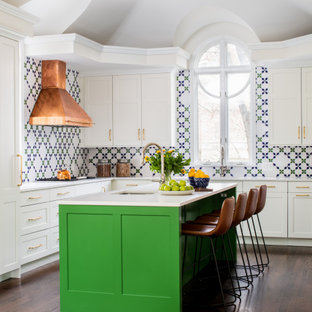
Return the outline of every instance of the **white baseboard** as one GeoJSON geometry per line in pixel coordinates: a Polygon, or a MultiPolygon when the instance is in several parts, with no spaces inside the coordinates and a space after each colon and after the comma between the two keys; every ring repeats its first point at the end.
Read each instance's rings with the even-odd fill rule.
{"type": "Polygon", "coordinates": [[[58,252],[53,254],[35,261],[22,265],[21,270],[21,272],[22,274],[38,268],[42,266],[58,260],[59,260],[59,254],[58,252]]]}
{"type": "MultiPolygon", "coordinates": [[[[265,241],[266,245],[283,246],[297,246],[308,247],[312,247],[312,239],[304,239],[284,238],[267,238],[266,236],[265,241]]],[[[245,236],[245,241],[247,244],[251,244],[251,242],[250,237],[245,236]]],[[[260,237],[259,243],[262,244],[262,240],[260,237]]],[[[256,243],[255,238],[254,239],[254,243],[256,243]]],[[[240,236],[241,242],[242,240],[240,236]]]]}
{"type": "Polygon", "coordinates": [[[0,282],[4,281],[11,278],[20,278],[21,276],[21,269],[20,268],[13,271],[6,273],[2,275],[0,275],[0,282]]]}

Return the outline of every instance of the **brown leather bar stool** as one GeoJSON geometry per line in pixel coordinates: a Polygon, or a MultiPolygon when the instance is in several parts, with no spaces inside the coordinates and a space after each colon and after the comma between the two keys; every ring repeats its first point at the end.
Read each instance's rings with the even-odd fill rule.
{"type": "MultiPolygon", "coordinates": [[[[239,194],[236,202],[235,207],[231,228],[234,228],[237,241],[239,248],[240,253],[243,263],[244,270],[245,272],[245,276],[239,276],[240,277],[245,277],[245,281],[247,284],[247,286],[241,286],[238,281],[238,286],[239,292],[242,289],[247,289],[251,283],[248,278],[247,268],[240,241],[238,237],[236,228],[243,220],[246,212],[247,202],[247,195],[248,194],[244,193],[239,194]]],[[[190,223],[196,223],[200,224],[213,225],[218,223],[220,213],[220,209],[212,214],[206,214],[199,217],[194,221],[190,221],[190,223]]],[[[231,247],[229,236],[230,235],[226,234],[232,257],[232,261],[234,262],[234,254],[231,247]]],[[[238,280],[238,275],[235,267],[235,271],[236,279],[238,280]]]]}
{"type": "Polygon", "coordinates": [[[251,219],[252,221],[256,239],[258,247],[259,254],[261,258],[261,261],[262,267],[267,266],[268,266],[269,262],[269,258],[265,241],[263,234],[262,228],[259,216],[259,213],[264,209],[266,201],[267,191],[267,186],[265,185],[261,185],[259,189],[259,191],[257,203],[257,207],[255,212],[251,219]],[[260,233],[262,240],[265,252],[266,258],[267,259],[266,263],[263,263],[262,258],[259,241],[258,242],[258,237],[255,224],[254,221],[255,216],[257,217],[260,233]]]}
{"type": "MultiPolygon", "coordinates": [[[[226,307],[233,305],[236,299],[236,295],[234,301],[230,301],[226,302],[222,285],[218,262],[217,263],[215,248],[213,242],[213,238],[221,237],[224,250],[225,248],[223,235],[227,233],[231,226],[232,225],[234,209],[235,201],[233,197],[225,199],[222,205],[218,222],[214,225],[207,225],[191,223],[186,223],[182,224],[182,235],[189,236],[193,236],[201,238],[199,239],[205,238],[209,239],[217,274],[222,300],[222,305],[226,310],[226,307]]],[[[184,252],[182,270],[182,274],[184,270],[185,254],[186,254],[187,240],[185,240],[184,252]]],[[[235,293],[234,286],[231,279],[233,295],[235,293]]],[[[199,305],[202,307],[212,306],[210,305],[199,305]]],[[[228,265],[228,269],[230,273],[230,268],[228,265]]],[[[225,252],[226,255],[226,249],[225,252]]]]}

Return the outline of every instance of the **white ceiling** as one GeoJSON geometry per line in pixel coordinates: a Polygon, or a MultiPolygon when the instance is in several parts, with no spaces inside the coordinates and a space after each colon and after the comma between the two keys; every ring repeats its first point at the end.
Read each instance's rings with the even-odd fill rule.
{"type": "Polygon", "coordinates": [[[42,0],[6,0],[6,2],[17,6],[37,16],[42,20],[35,26],[35,34],[77,33],[105,45],[129,46],[133,47],[152,48],[172,46],[177,42],[176,35],[181,36],[181,26],[187,20],[190,26],[190,18],[194,18],[194,25],[196,21],[194,12],[204,12],[204,7],[207,13],[205,24],[209,25],[217,21],[228,22],[234,22],[251,28],[261,41],[279,41],[312,33],[312,0],[169,0],[42,0]]]}

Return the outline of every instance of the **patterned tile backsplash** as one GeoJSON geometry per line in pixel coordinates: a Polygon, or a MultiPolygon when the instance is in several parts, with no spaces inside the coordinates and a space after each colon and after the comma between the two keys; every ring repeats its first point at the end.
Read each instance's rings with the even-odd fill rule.
{"type": "MultiPolygon", "coordinates": [[[[39,93],[41,85],[41,62],[27,57],[25,63],[25,100],[24,104],[25,118],[25,136],[24,147],[25,155],[24,181],[33,181],[37,178],[51,177],[55,175],[58,169],[69,168],[73,175],[87,175],[94,176],[96,172],[96,164],[99,159],[108,159],[112,164],[112,174],[115,175],[116,162],[120,159],[130,160],[131,166],[131,176],[152,176],[148,165],[141,165],[141,147],[120,147],[84,149],[80,147],[81,130],[76,127],[64,127],[30,126],[28,122],[30,114],[39,93]]],[[[312,177],[312,147],[271,147],[268,143],[268,70],[263,67],[256,67],[256,119],[256,163],[252,166],[239,166],[231,167],[227,170],[226,177],[312,177]]],[[[177,76],[177,118],[176,122],[177,130],[177,142],[176,149],[187,158],[191,158],[191,118],[190,95],[190,71],[180,71],[177,76]]],[[[67,69],[66,83],[68,92],[80,103],[80,90],[77,78],[80,73],[67,69]]],[[[220,171],[218,167],[207,167],[203,168],[212,176],[220,176],[220,171]]],[[[149,152],[153,153],[156,149],[150,148],[149,152]]]]}
{"type": "MultiPolygon", "coordinates": [[[[33,126],[29,125],[29,118],[41,88],[41,62],[31,58],[26,58],[24,65],[24,82],[25,86],[24,91],[24,162],[23,173],[24,181],[33,181],[39,178],[47,178],[54,177],[59,169],[69,168],[73,175],[83,175],[88,173],[86,162],[88,150],[79,148],[81,130],[77,127],[61,127],[39,126],[33,126]]],[[[76,101],[80,104],[80,97],[79,99],[80,90],[78,82],[78,72],[73,70],[67,69],[66,78],[66,88],[76,101]]]]}

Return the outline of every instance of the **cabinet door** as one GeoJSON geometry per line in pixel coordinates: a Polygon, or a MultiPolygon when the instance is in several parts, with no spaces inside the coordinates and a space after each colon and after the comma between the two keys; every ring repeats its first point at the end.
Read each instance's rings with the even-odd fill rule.
{"type": "MultiPolygon", "coordinates": [[[[267,195],[266,204],[263,210],[259,215],[264,236],[267,237],[274,237],[278,238],[287,237],[287,193],[272,193],[267,195]]],[[[243,228],[244,232],[244,235],[249,236],[249,231],[245,221],[243,228]]],[[[257,233],[260,233],[258,222],[254,216],[257,233]]],[[[251,220],[249,218],[249,222],[253,233],[253,229],[251,220]]]]}
{"type": "Polygon", "coordinates": [[[269,143],[272,145],[301,145],[301,68],[292,68],[290,69],[271,69],[269,79],[269,143]]]}
{"type": "Polygon", "coordinates": [[[19,228],[19,221],[17,215],[17,204],[16,199],[18,195],[16,189],[7,189],[5,191],[0,189],[0,251],[0,275],[9,272],[18,268],[19,266],[18,246],[19,228]]]}
{"type": "Polygon", "coordinates": [[[288,223],[289,233],[289,237],[294,238],[312,238],[312,198],[311,194],[293,193],[289,193],[289,219],[288,223]]]}
{"type": "Polygon", "coordinates": [[[86,111],[92,118],[94,123],[93,127],[89,128],[83,129],[84,133],[84,147],[97,147],[112,146],[112,76],[107,76],[105,77],[86,77],[84,82],[85,92],[85,101],[84,106],[86,111]]]}
{"type": "Polygon", "coordinates": [[[148,74],[142,75],[142,139],[144,144],[151,142],[155,142],[163,146],[170,146],[174,144],[171,136],[173,132],[172,129],[173,124],[172,119],[172,101],[171,78],[170,73],[164,73],[160,74],[148,74]]]}
{"type": "Polygon", "coordinates": [[[312,143],[312,68],[302,68],[302,125],[303,129],[302,134],[302,143],[305,145],[311,145],[312,143]]]}
{"type": "Polygon", "coordinates": [[[113,122],[114,144],[116,146],[141,146],[141,79],[140,75],[122,75],[113,77],[113,122]]]}

